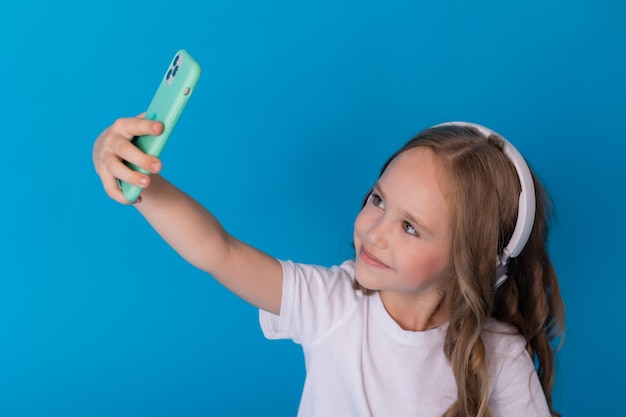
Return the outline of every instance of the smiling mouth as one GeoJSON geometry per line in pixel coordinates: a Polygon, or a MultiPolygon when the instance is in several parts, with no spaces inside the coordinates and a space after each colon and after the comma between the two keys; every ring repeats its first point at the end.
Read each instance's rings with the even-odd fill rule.
{"type": "Polygon", "coordinates": [[[359,251],[359,258],[366,264],[376,268],[383,268],[385,269],[390,268],[389,267],[374,256],[362,246],[361,247],[359,251]]]}

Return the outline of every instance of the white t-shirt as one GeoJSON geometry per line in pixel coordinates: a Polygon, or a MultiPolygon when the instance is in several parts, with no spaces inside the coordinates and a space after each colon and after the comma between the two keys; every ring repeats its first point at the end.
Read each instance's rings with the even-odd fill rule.
{"type": "MultiPolygon", "coordinates": [[[[354,269],[352,260],[331,268],[285,262],[281,262],[284,274],[283,293],[280,316],[260,310],[260,323],[266,337],[272,339],[290,339],[303,346],[306,368],[306,376],[298,417],[362,417],[441,416],[457,398],[457,387],[452,371],[443,351],[447,323],[429,331],[417,332],[403,330],[387,312],[378,294],[363,295],[361,291],[353,289],[354,269]]],[[[532,361],[525,348],[525,339],[511,327],[490,318],[482,334],[489,363],[489,406],[493,416],[520,417],[551,416],[532,361]]]]}

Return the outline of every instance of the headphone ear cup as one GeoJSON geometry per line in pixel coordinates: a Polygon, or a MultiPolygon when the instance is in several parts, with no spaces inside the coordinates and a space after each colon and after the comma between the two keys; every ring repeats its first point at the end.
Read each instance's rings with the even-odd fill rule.
{"type": "Polygon", "coordinates": [[[502,261],[500,257],[498,257],[496,264],[496,275],[495,289],[497,289],[505,282],[508,277],[507,273],[508,267],[508,262],[507,260],[504,264],[502,261]]]}

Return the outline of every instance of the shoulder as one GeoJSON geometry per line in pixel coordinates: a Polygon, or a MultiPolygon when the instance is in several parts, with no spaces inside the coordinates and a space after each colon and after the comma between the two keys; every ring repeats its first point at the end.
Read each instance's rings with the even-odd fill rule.
{"type": "Polygon", "coordinates": [[[329,267],[313,264],[299,263],[289,260],[279,260],[279,261],[283,267],[285,274],[292,273],[301,273],[307,276],[314,275],[344,275],[348,277],[354,277],[354,260],[347,260],[342,263],[341,264],[329,267]]]}
{"type": "Polygon", "coordinates": [[[544,394],[536,372],[534,363],[527,349],[527,341],[512,325],[498,321],[494,319],[489,319],[483,329],[482,336],[486,351],[490,376],[490,396],[489,405],[493,415],[520,416],[549,416],[550,414],[544,394]]]}
{"type": "Polygon", "coordinates": [[[517,357],[526,351],[526,347],[527,343],[525,339],[514,326],[497,320],[493,318],[489,318],[483,328],[482,335],[483,340],[488,355],[512,358],[517,357]]]}
{"type": "Polygon", "coordinates": [[[485,352],[488,363],[490,376],[490,382],[493,388],[497,389],[509,384],[515,379],[519,378],[526,379],[535,372],[534,364],[527,349],[527,343],[524,337],[512,325],[490,318],[483,328],[482,337],[485,347],[485,352]]]}
{"type": "Polygon", "coordinates": [[[297,343],[305,344],[317,339],[327,332],[338,322],[339,318],[345,319],[358,309],[363,296],[354,287],[354,270],[353,261],[346,261],[340,265],[329,267],[298,263],[290,261],[280,261],[283,269],[283,282],[281,306],[279,316],[260,311],[261,325],[266,336],[270,338],[290,338],[297,343]]]}
{"type": "Polygon", "coordinates": [[[328,290],[342,288],[353,290],[354,278],[354,262],[351,260],[346,261],[339,265],[327,267],[316,265],[297,263],[288,260],[286,261],[280,261],[283,269],[283,275],[286,280],[291,281],[296,285],[305,285],[310,288],[316,288],[328,290]]]}
{"type": "Polygon", "coordinates": [[[331,315],[337,312],[345,313],[346,308],[350,309],[358,305],[362,298],[362,293],[354,288],[354,263],[351,259],[339,265],[328,267],[315,265],[296,263],[289,261],[282,261],[284,278],[283,293],[283,300],[292,300],[298,303],[299,308],[310,308],[315,309],[317,314],[326,314],[331,315]]]}

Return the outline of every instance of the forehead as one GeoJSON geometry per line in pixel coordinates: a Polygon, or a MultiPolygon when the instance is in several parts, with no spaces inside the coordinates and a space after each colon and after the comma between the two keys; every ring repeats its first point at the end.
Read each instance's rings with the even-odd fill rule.
{"type": "Polygon", "coordinates": [[[449,210],[447,198],[448,180],[443,164],[429,147],[417,147],[405,151],[398,155],[389,165],[379,180],[379,185],[387,200],[392,200],[386,202],[392,204],[414,216],[420,218],[430,227],[447,229],[449,221],[449,210]]]}
{"type": "Polygon", "coordinates": [[[422,146],[404,150],[392,160],[381,177],[392,177],[396,180],[405,180],[409,182],[414,182],[416,186],[427,186],[422,182],[428,182],[443,191],[447,186],[447,180],[444,167],[439,158],[431,148],[422,146]]]}

